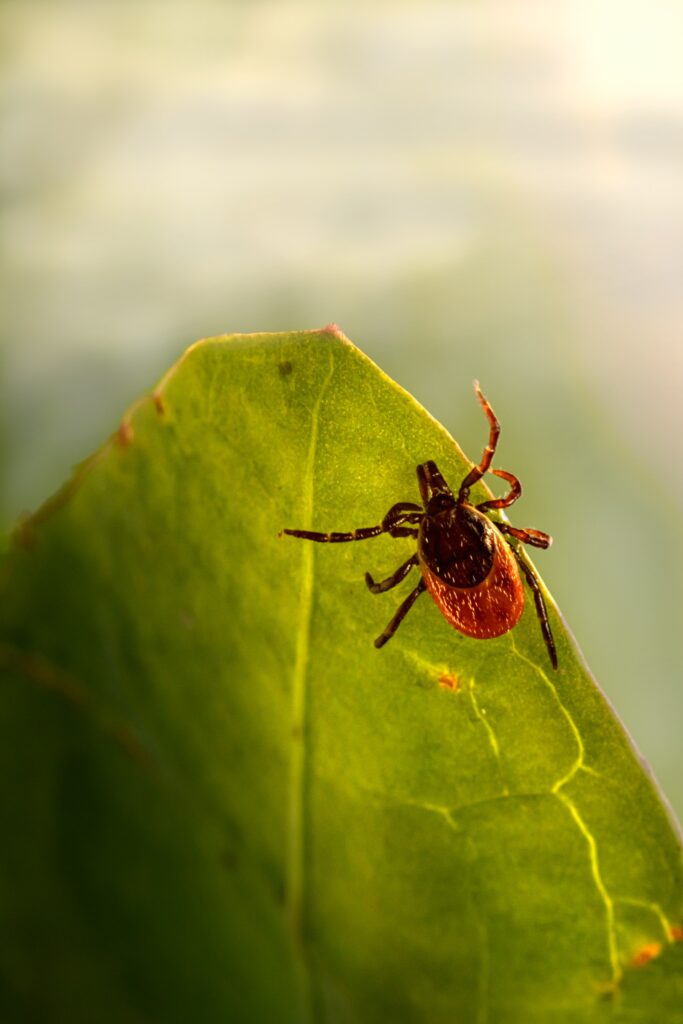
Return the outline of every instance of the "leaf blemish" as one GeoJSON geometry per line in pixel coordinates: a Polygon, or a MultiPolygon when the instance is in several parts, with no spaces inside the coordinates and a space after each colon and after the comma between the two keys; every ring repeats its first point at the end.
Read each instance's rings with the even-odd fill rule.
{"type": "Polygon", "coordinates": [[[278,363],[278,370],[280,377],[285,378],[289,376],[292,372],[293,367],[291,362],[287,360],[278,363]]]}
{"type": "Polygon", "coordinates": [[[657,942],[651,942],[644,946],[635,953],[631,960],[631,966],[636,967],[640,967],[645,965],[660,955],[662,948],[661,943],[657,942]]]}
{"type": "Polygon", "coordinates": [[[160,416],[165,414],[166,408],[163,396],[160,391],[155,391],[152,395],[152,400],[155,407],[156,411],[160,416]]]}
{"type": "Polygon", "coordinates": [[[18,547],[28,550],[34,546],[36,539],[36,532],[34,528],[31,515],[28,513],[23,513],[20,517],[12,533],[12,542],[18,547]]]}
{"type": "Polygon", "coordinates": [[[134,431],[131,422],[128,420],[123,420],[120,425],[117,432],[116,437],[119,444],[124,447],[128,447],[132,442],[134,438],[134,431]]]}
{"type": "Polygon", "coordinates": [[[437,680],[440,687],[455,692],[459,692],[461,688],[460,680],[455,674],[447,672],[443,672],[439,675],[437,680]]]}

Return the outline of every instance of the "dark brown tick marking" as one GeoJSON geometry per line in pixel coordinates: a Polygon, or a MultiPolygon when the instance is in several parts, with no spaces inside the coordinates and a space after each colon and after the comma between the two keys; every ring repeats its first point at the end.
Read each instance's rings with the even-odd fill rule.
{"type": "Polygon", "coordinates": [[[417,475],[422,504],[399,502],[391,507],[380,524],[351,531],[322,533],[308,530],[284,529],[284,534],[321,543],[341,543],[367,539],[387,533],[393,537],[411,537],[417,539],[417,550],[385,580],[376,582],[368,572],[364,577],[371,593],[379,594],[395,587],[417,566],[421,573],[420,581],[404,600],[384,631],[375,641],[375,647],[382,647],[392,636],[421,593],[427,589],[447,621],[460,633],[478,639],[488,639],[504,635],[516,625],[523,611],[525,596],[522,575],[532,592],[542,634],[552,666],[557,669],[557,653],[538,577],[508,538],[545,549],[553,542],[550,536],[538,530],[517,528],[489,518],[488,511],[508,508],[522,495],[521,484],[515,476],[503,470],[490,470],[493,474],[509,482],[510,490],[503,498],[484,501],[475,506],[469,503],[470,489],[489,471],[500,433],[500,426],[491,407],[475,381],[475,391],[489,422],[489,440],[479,464],[472,467],[461,483],[457,495],[452,492],[432,460],[417,466],[417,475]]]}

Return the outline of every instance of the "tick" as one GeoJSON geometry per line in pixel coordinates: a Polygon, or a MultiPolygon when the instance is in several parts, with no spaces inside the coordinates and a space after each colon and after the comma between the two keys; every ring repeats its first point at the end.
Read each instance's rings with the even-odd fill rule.
{"type": "Polygon", "coordinates": [[[390,639],[421,593],[428,590],[446,620],[457,630],[467,636],[479,639],[489,639],[505,634],[517,624],[524,607],[525,593],[521,575],[525,579],[533,595],[542,634],[553,668],[557,668],[557,653],[538,577],[509,539],[543,549],[551,546],[552,538],[548,534],[530,528],[522,529],[489,518],[488,511],[509,508],[522,494],[521,484],[515,476],[503,470],[490,470],[500,433],[500,425],[490,405],[475,381],[475,392],[489,422],[490,432],[480,463],[472,468],[462,481],[456,495],[451,491],[433,460],[418,465],[416,470],[422,503],[400,502],[393,505],[378,525],[356,529],[347,533],[284,529],[284,534],[321,543],[340,543],[363,540],[387,533],[393,537],[412,537],[417,539],[417,551],[384,580],[377,583],[368,572],[365,576],[366,584],[373,594],[383,593],[398,585],[417,566],[421,574],[420,581],[404,600],[383,632],[374,642],[379,649],[390,639]],[[472,505],[469,500],[470,490],[489,470],[511,486],[506,496],[472,505]]]}

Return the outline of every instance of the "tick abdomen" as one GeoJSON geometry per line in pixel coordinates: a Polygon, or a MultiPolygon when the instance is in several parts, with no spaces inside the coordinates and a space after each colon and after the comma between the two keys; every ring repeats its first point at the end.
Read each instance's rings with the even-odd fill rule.
{"type": "Polygon", "coordinates": [[[463,634],[482,639],[500,636],[510,630],[518,621],[524,607],[524,592],[511,548],[484,514],[469,505],[460,505],[432,517],[425,517],[421,524],[418,545],[418,558],[425,582],[433,598],[448,621],[463,634]]]}

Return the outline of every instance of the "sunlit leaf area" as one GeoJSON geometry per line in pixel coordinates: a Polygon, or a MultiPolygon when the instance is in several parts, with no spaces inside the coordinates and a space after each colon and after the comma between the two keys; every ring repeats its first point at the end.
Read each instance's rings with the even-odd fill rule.
{"type": "Polygon", "coordinates": [[[381,651],[371,643],[413,583],[379,596],[365,588],[363,571],[384,575],[415,550],[414,538],[381,536],[360,543],[313,545],[281,533],[288,526],[349,528],[381,519],[393,499],[416,500],[415,466],[430,456],[452,482],[463,479],[469,464],[445,430],[332,327],[319,333],[236,337],[201,342],[123,419],[117,432],[37,514],[23,523],[2,571],[3,877],[16,877],[3,906],[14,940],[3,949],[5,1019],[90,1021],[351,1020],[651,1021],[680,1011],[683,901],[679,840],[661,798],[547,597],[560,666],[552,669],[531,600],[515,630],[485,642],[456,634],[427,594],[381,651]]]}

